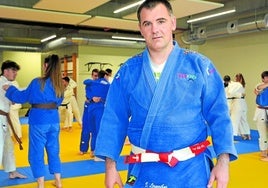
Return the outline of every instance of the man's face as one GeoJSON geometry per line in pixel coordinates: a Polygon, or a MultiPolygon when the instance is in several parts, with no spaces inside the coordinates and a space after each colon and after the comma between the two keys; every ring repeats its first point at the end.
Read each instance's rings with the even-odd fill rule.
{"type": "Polygon", "coordinates": [[[92,79],[94,80],[98,79],[98,73],[94,72],[92,74],[92,79]]]}
{"type": "Polygon", "coordinates": [[[68,86],[68,82],[66,80],[62,79],[62,83],[64,87],[67,87],[68,86]]]}
{"type": "Polygon", "coordinates": [[[4,70],[4,76],[8,79],[6,80],[13,81],[16,79],[16,78],[18,70],[13,68],[9,68],[4,70]]]}
{"type": "Polygon", "coordinates": [[[268,76],[266,76],[261,80],[265,83],[268,83],[268,76]]]}
{"type": "Polygon", "coordinates": [[[171,16],[166,7],[162,4],[158,4],[155,8],[149,9],[143,8],[140,14],[140,23],[139,25],[141,34],[145,38],[146,42],[147,45],[150,50],[157,51],[162,50],[171,45],[173,40],[172,33],[176,28],[176,18],[173,16],[171,16]]]}

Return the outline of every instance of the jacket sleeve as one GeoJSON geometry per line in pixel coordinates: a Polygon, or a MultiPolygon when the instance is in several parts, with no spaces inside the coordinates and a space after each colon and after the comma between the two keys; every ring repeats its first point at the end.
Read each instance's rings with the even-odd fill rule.
{"type": "Polygon", "coordinates": [[[127,97],[127,90],[123,83],[128,83],[126,73],[127,72],[126,67],[122,67],[116,75],[113,82],[110,86],[106,100],[105,108],[103,116],[101,121],[100,128],[97,139],[96,144],[95,155],[102,158],[108,157],[116,161],[117,161],[119,157],[126,137],[130,114],[129,113],[129,109],[127,97]]]}
{"type": "Polygon", "coordinates": [[[237,157],[237,153],[233,141],[233,137],[232,126],[228,109],[226,96],[225,94],[224,87],[222,83],[222,79],[213,64],[208,59],[203,63],[205,64],[203,74],[204,80],[205,80],[203,92],[203,104],[202,108],[203,114],[205,118],[210,129],[213,145],[214,150],[218,158],[220,154],[226,153],[230,154],[230,160],[235,160],[237,157]]]}

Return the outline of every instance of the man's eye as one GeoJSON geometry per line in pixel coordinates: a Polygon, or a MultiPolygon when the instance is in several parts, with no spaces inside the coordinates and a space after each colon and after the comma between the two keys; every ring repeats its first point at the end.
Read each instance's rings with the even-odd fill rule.
{"type": "Polygon", "coordinates": [[[150,24],[151,23],[148,22],[144,23],[144,26],[149,26],[150,24]]]}
{"type": "Polygon", "coordinates": [[[161,24],[165,23],[165,20],[159,20],[158,23],[161,24]]]}

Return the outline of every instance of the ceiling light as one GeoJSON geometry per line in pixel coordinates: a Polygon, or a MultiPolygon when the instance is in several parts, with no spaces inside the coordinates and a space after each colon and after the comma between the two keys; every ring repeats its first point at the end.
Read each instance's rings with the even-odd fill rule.
{"type": "Polygon", "coordinates": [[[13,45],[15,46],[11,45],[0,45],[0,49],[3,49],[1,48],[6,49],[10,49],[23,50],[27,50],[25,51],[29,50],[38,51],[41,49],[37,47],[27,46],[21,46],[13,45]]]}
{"type": "Polygon", "coordinates": [[[113,12],[114,13],[118,13],[126,10],[132,8],[141,4],[146,0],[142,0],[140,1],[139,1],[135,3],[133,3],[118,9],[113,12]]]}
{"type": "Polygon", "coordinates": [[[230,9],[232,10],[229,10],[213,14],[201,17],[191,19],[187,20],[187,23],[191,23],[207,19],[220,16],[227,14],[233,13],[237,11],[234,9],[230,9]]]}
{"type": "Polygon", "coordinates": [[[56,36],[55,34],[53,35],[52,35],[48,37],[41,39],[41,41],[42,43],[52,39],[57,37],[56,36]]]}
{"type": "Polygon", "coordinates": [[[145,41],[145,39],[141,37],[135,36],[129,36],[121,35],[123,36],[119,35],[113,35],[112,38],[115,39],[127,40],[140,41],[145,41]]]}

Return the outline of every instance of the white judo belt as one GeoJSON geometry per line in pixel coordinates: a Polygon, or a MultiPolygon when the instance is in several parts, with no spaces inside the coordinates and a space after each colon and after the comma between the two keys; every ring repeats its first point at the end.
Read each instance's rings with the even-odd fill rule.
{"type": "Polygon", "coordinates": [[[184,161],[194,157],[199,154],[205,151],[208,146],[209,146],[210,142],[207,140],[204,141],[191,146],[170,152],[164,152],[158,153],[146,150],[136,146],[132,145],[132,152],[135,154],[131,155],[130,155],[125,158],[125,163],[129,164],[133,163],[150,162],[162,162],[167,164],[171,167],[173,167],[180,161],[184,161]]]}

